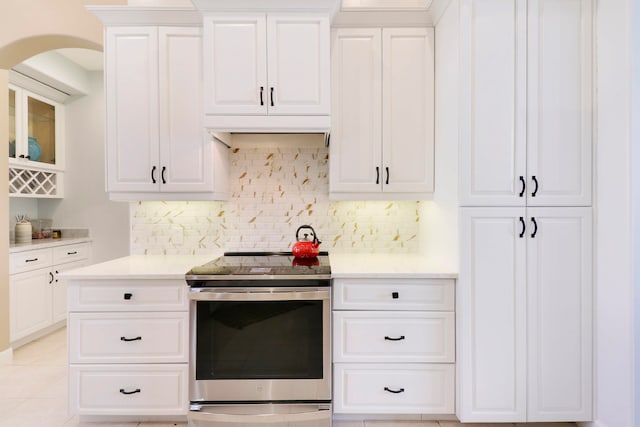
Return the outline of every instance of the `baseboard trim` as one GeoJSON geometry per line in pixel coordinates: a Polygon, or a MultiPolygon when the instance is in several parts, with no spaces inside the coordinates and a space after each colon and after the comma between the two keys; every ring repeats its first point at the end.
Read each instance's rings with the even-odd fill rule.
{"type": "Polygon", "coordinates": [[[607,427],[606,425],[601,423],[597,421],[593,421],[591,422],[580,422],[576,424],[580,427],[607,427]]]}
{"type": "Polygon", "coordinates": [[[9,348],[1,352],[0,353],[0,366],[11,364],[13,360],[13,348],[9,348]]]}

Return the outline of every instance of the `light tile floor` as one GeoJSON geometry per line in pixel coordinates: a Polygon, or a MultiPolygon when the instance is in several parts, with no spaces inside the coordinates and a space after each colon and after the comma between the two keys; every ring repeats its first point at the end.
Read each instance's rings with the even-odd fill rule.
{"type": "MultiPolygon", "coordinates": [[[[186,427],[186,423],[91,423],[81,422],[78,417],[68,414],[67,395],[67,366],[66,329],[62,329],[15,350],[12,364],[0,366],[0,427],[177,427],[186,427]]],[[[404,421],[400,422],[380,421],[334,421],[334,427],[575,427],[574,423],[524,424],[462,424],[450,421],[404,421]]]]}

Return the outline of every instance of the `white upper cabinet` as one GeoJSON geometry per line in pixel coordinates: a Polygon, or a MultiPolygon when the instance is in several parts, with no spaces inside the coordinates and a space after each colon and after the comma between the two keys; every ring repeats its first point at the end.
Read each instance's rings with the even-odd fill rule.
{"type": "Polygon", "coordinates": [[[9,74],[8,109],[9,195],[15,197],[62,198],[64,194],[63,180],[64,176],[65,143],[65,107],[63,102],[68,99],[68,95],[52,87],[47,86],[23,74],[12,70],[9,74]]]}
{"type": "Polygon", "coordinates": [[[327,15],[275,14],[267,14],[267,50],[269,58],[267,62],[269,95],[267,106],[269,114],[286,115],[330,115],[330,39],[329,20],[327,15]]]}
{"type": "Polygon", "coordinates": [[[187,192],[210,191],[213,185],[213,141],[205,139],[202,121],[202,91],[201,32],[199,28],[184,28],[160,27],[158,31],[159,39],[159,79],[160,133],[159,137],[160,145],[160,191],[187,192]]]}
{"type": "Polygon", "coordinates": [[[215,198],[224,193],[225,179],[216,179],[216,169],[224,168],[224,152],[218,152],[217,144],[205,133],[202,121],[202,46],[200,27],[167,27],[145,26],[141,27],[107,27],[106,34],[107,161],[107,189],[115,199],[166,199],[186,197],[180,193],[189,193],[189,197],[215,198]]]}
{"type": "Polygon", "coordinates": [[[205,108],[207,114],[267,114],[266,98],[267,94],[266,43],[265,15],[260,13],[234,14],[217,14],[205,19],[203,29],[206,42],[204,53],[205,80],[204,78],[205,108]]]}
{"type": "Polygon", "coordinates": [[[204,16],[204,84],[206,127],[228,131],[276,127],[294,130],[299,125],[296,120],[288,122],[282,118],[268,119],[248,116],[323,116],[324,126],[328,129],[330,109],[329,20],[328,15],[323,13],[300,13],[222,12],[204,16]]]}
{"type": "Polygon", "coordinates": [[[330,150],[330,193],[341,192],[367,193],[380,191],[380,169],[382,162],[382,31],[378,29],[340,29],[334,32],[332,52],[332,128],[330,150]]]}
{"type": "Polygon", "coordinates": [[[591,204],[592,108],[592,41],[593,11],[592,0],[509,0],[461,0],[460,18],[461,32],[461,90],[462,98],[460,137],[461,160],[460,197],[462,206],[502,205],[507,206],[587,206],[591,204]]]}
{"type": "Polygon", "coordinates": [[[158,41],[157,27],[114,27],[106,29],[105,40],[105,78],[107,153],[107,191],[158,191],[159,139],[158,80],[158,67],[157,63],[158,41]]]}
{"type": "Polygon", "coordinates": [[[332,198],[368,198],[401,196],[423,198],[434,191],[434,85],[433,28],[359,28],[354,29],[339,29],[334,32],[332,52],[332,101],[333,121],[330,150],[330,190],[332,198]]]}
{"type": "Polygon", "coordinates": [[[568,206],[586,206],[591,204],[592,180],[592,124],[593,58],[592,45],[593,9],[592,0],[530,0],[528,4],[527,123],[527,174],[530,179],[527,204],[539,206],[563,205],[568,206]]]}

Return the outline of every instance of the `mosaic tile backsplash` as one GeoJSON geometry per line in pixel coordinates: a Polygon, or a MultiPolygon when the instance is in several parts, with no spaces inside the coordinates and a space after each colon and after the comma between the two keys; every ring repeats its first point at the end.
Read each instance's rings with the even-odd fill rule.
{"type": "Polygon", "coordinates": [[[131,254],[206,254],[214,250],[241,251],[255,250],[266,251],[288,251],[296,240],[295,233],[299,226],[307,224],[313,227],[322,243],[321,250],[366,253],[376,252],[405,253],[418,252],[419,202],[340,202],[328,201],[328,148],[322,146],[298,144],[281,146],[233,146],[231,153],[230,183],[231,199],[225,202],[190,201],[186,202],[139,202],[131,204],[131,254]]]}

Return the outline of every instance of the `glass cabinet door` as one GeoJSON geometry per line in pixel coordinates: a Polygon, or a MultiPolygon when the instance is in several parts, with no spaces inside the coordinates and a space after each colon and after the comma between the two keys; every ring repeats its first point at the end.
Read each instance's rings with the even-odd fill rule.
{"type": "Polygon", "coordinates": [[[9,148],[9,158],[16,158],[16,107],[16,91],[9,88],[9,142],[8,140],[9,148]]]}
{"type": "Polygon", "coordinates": [[[55,106],[30,96],[27,96],[28,128],[28,141],[27,149],[30,160],[51,164],[56,164],[56,146],[55,129],[56,125],[55,114],[55,106]]]}
{"type": "Polygon", "coordinates": [[[56,126],[60,126],[56,119],[60,113],[60,106],[54,102],[18,87],[9,87],[9,157],[17,159],[21,162],[25,161],[37,162],[54,166],[58,163],[56,157],[57,133],[56,126]]]}

